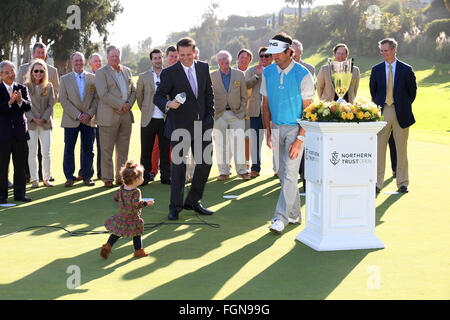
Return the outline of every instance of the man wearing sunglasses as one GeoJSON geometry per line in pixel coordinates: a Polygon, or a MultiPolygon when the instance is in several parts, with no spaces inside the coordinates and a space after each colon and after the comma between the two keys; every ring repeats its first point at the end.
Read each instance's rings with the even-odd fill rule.
{"type": "Polygon", "coordinates": [[[155,143],[155,138],[158,138],[160,168],[161,176],[161,183],[166,184],[170,184],[170,140],[163,135],[164,131],[166,115],[157,107],[153,104],[153,96],[160,83],[160,76],[163,66],[163,52],[159,49],[155,49],[150,52],[150,60],[152,67],[147,71],[140,74],[137,84],[136,95],[137,103],[142,113],[141,120],[141,163],[144,167],[144,180],[143,185],[147,184],[155,178],[152,172],[152,154],[155,143]]]}
{"type": "Polygon", "coordinates": [[[246,82],[249,93],[249,97],[247,105],[247,114],[250,118],[250,123],[251,133],[250,137],[252,165],[251,167],[250,178],[255,178],[260,175],[261,165],[261,150],[264,134],[260,135],[260,130],[263,130],[263,126],[261,113],[262,97],[260,93],[261,80],[263,69],[272,64],[273,60],[271,54],[266,53],[268,47],[262,47],[258,50],[259,56],[259,63],[246,71],[246,82]]]}

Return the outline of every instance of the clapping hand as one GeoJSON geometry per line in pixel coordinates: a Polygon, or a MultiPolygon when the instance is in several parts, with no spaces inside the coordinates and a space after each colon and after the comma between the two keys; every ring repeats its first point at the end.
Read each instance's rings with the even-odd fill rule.
{"type": "Polygon", "coordinates": [[[14,102],[16,102],[20,104],[22,101],[22,94],[20,90],[18,92],[17,90],[13,92],[10,99],[9,104],[10,105],[14,104],[14,102]]]}

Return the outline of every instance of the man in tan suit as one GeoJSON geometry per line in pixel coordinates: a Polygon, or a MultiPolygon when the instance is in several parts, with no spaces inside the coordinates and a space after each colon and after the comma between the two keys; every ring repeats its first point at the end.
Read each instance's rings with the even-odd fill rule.
{"type": "Polygon", "coordinates": [[[136,100],[136,90],[132,80],[132,74],[130,69],[120,64],[120,50],[114,46],[107,47],[107,56],[108,64],[97,71],[95,79],[96,90],[99,97],[99,103],[97,111],[97,124],[99,128],[101,147],[101,165],[102,179],[105,183],[105,187],[113,187],[114,177],[117,185],[122,183],[119,172],[122,165],[127,161],[132,127],[134,120],[131,108],[136,100]],[[115,147],[116,151],[116,156],[115,171],[112,158],[115,147]]]}
{"type": "MultiPolygon", "coordinates": [[[[334,87],[331,81],[328,64],[322,66],[318,74],[316,86],[319,99],[326,101],[336,101],[338,98],[335,92],[334,87]]],[[[353,66],[352,78],[351,83],[349,89],[343,98],[348,102],[353,102],[356,97],[359,85],[360,77],[360,72],[359,67],[353,66]]],[[[335,60],[340,62],[344,61],[348,58],[349,54],[349,50],[346,45],[341,43],[337,45],[333,48],[333,53],[335,60]]]]}
{"type": "Polygon", "coordinates": [[[245,145],[244,138],[245,120],[244,120],[248,94],[244,73],[240,70],[229,68],[232,58],[229,52],[222,50],[215,56],[219,65],[219,70],[214,71],[211,75],[211,79],[214,93],[215,105],[214,139],[218,166],[220,175],[217,180],[225,180],[229,178],[230,174],[228,151],[226,140],[229,133],[237,173],[241,178],[246,180],[250,179],[245,162],[245,145]]]}
{"type": "Polygon", "coordinates": [[[160,82],[160,76],[163,64],[163,52],[159,49],[155,49],[150,52],[150,61],[152,65],[151,69],[139,75],[136,92],[137,104],[141,111],[141,163],[144,167],[144,179],[143,186],[154,179],[152,172],[152,153],[156,135],[158,138],[160,160],[161,183],[166,184],[170,184],[170,140],[164,136],[165,114],[157,107],[153,104],[153,96],[160,82]]]}
{"type": "Polygon", "coordinates": [[[64,138],[65,144],[64,153],[63,168],[66,180],[65,187],[72,187],[76,179],[74,175],[75,167],[74,149],[78,137],[78,133],[81,133],[81,143],[83,159],[81,170],[81,175],[83,179],[83,183],[88,186],[96,185],[92,180],[93,172],[93,162],[94,154],[93,147],[95,136],[95,130],[92,124],[91,120],[96,113],[98,104],[98,99],[95,88],[95,75],[84,71],[85,58],[83,54],[79,52],[74,52],[71,57],[71,63],[73,67],[73,71],[61,77],[60,100],[63,111],[61,125],[64,129],[64,138]]]}
{"type": "MultiPolygon", "coordinates": [[[[53,85],[54,93],[54,101],[57,102],[58,101],[58,97],[60,85],[60,81],[58,72],[57,68],[47,64],[47,68],[48,80],[53,85]]],[[[45,44],[38,42],[33,45],[32,54],[33,59],[41,59],[47,62],[47,48],[45,44]]],[[[26,63],[19,66],[19,71],[17,77],[17,82],[22,84],[26,82],[25,78],[31,63],[26,63]]],[[[42,160],[41,145],[39,140],[38,143],[38,172],[40,180],[42,180],[42,160]]],[[[28,180],[30,176],[29,171],[28,162],[26,165],[26,175],[28,180]]],[[[51,176],[49,181],[55,181],[51,176]]]]}
{"type": "Polygon", "coordinates": [[[261,80],[263,69],[272,63],[273,59],[271,54],[266,54],[268,47],[262,47],[258,50],[259,54],[259,63],[248,70],[245,75],[247,87],[249,91],[249,96],[247,106],[247,114],[250,119],[250,128],[252,129],[250,137],[252,165],[250,174],[250,178],[255,178],[260,175],[261,167],[261,158],[260,160],[262,143],[264,135],[264,131],[261,114],[262,96],[260,93],[261,80]],[[261,135],[259,130],[263,130],[261,135]]]}

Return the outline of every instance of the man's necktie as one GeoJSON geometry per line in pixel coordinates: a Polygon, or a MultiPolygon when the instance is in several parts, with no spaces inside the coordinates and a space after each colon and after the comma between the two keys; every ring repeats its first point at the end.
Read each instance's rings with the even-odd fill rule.
{"type": "Polygon", "coordinates": [[[12,96],[12,87],[13,86],[9,87],[9,94],[11,98],[12,96]]]}
{"type": "Polygon", "coordinates": [[[196,85],[193,73],[193,69],[191,66],[188,70],[188,79],[191,86],[193,92],[197,99],[198,92],[197,91],[197,85],[196,85]]]}
{"type": "Polygon", "coordinates": [[[389,65],[388,83],[386,99],[386,104],[390,106],[391,105],[394,103],[393,94],[393,80],[392,65],[389,65]]]}

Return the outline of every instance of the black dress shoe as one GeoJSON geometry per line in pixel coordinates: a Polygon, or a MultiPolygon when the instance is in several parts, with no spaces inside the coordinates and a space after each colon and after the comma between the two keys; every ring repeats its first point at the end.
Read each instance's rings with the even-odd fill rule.
{"type": "Polygon", "coordinates": [[[164,184],[170,185],[171,184],[171,180],[169,179],[163,179],[162,178],[161,183],[164,184]]]}
{"type": "Polygon", "coordinates": [[[178,218],[178,213],[175,212],[171,210],[168,215],[168,220],[178,220],[179,216],[178,218]]]}
{"type": "Polygon", "coordinates": [[[398,190],[399,193],[408,193],[409,191],[406,186],[401,186],[398,190]]]}
{"type": "Polygon", "coordinates": [[[380,190],[377,186],[376,188],[376,194],[379,194],[380,192],[380,190]]]}
{"type": "Polygon", "coordinates": [[[201,203],[199,202],[197,203],[192,205],[186,204],[184,205],[184,209],[189,210],[193,210],[198,213],[202,215],[211,215],[215,213],[203,207],[201,203]]]}
{"type": "Polygon", "coordinates": [[[28,197],[28,196],[25,196],[21,197],[14,197],[14,200],[17,201],[26,202],[30,202],[32,201],[31,198],[28,197]]]}
{"type": "Polygon", "coordinates": [[[7,199],[0,199],[0,204],[6,204],[7,203],[7,199]]]}

